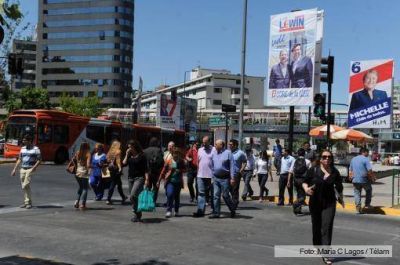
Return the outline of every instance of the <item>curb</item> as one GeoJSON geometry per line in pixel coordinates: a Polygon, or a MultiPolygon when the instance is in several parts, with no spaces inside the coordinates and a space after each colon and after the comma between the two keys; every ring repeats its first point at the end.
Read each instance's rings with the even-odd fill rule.
{"type": "MultiPolygon", "coordinates": [[[[400,209],[397,209],[389,207],[378,206],[374,206],[374,207],[375,208],[366,210],[367,209],[363,209],[363,214],[378,215],[395,216],[400,217],[400,209]]],[[[339,205],[338,203],[336,208],[338,211],[351,213],[358,214],[355,205],[351,203],[345,201],[345,208],[342,208],[340,204],[339,205]]],[[[268,196],[263,200],[265,201],[274,203],[278,203],[279,196],[268,196]]],[[[251,196],[252,200],[257,200],[260,198],[257,196],[251,196]]],[[[285,198],[285,199],[285,204],[289,203],[287,198],[285,198]]],[[[308,199],[306,201],[308,204],[308,199]]]]}
{"type": "Polygon", "coordinates": [[[16,158],[15,160],[0,160],[0,164],[6,164],[15,163],[16,162],[16,158]]]}

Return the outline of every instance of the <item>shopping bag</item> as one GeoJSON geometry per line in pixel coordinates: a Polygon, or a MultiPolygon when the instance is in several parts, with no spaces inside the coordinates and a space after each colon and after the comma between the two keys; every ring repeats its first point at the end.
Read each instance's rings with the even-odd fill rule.
{"type": "Polygon", "coordinates": [[[155,204],[153,199],[154,193],[146,188],[139,194],[138,203],[138,211],[141,212],[153,212],[155,209],[155,204]]]}

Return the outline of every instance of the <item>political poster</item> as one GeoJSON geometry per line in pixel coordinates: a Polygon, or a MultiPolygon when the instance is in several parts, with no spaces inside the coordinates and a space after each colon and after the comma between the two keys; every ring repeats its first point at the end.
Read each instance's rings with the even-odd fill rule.
{"type": "Polygon", "coordinates": [[[192,136],[196,135],[197,127],[197,101],[196,99],[186,98],[178,98],[181,102],[180,107],[181,105],[181,116],[180,129],[185,130],[185,132],[192,136]]]}
{"type": "Polygon", "coordinates": [[[180,101],[178,101],[176,96],[172,97],[164,93],[162,93],[157,95],[157,112],[156,125],[164,129],[180,129],[180,101]]]}
{"type": "Polygon", "coordinates": [[[320,57],[320,49],[316,48],[317,43],[322,37],[322,27],[322,23],[318,23],[319,10],[315,9],[280,14],[271,16],[268,70],[266,88],[266,100],[267,106],[309,106],[313,105],[315,60],[320,57]]]}
{"type": "Polygon", "coordinates": [[[391,128],[392,106],[392,96],[393,78],[394,62],[391,58],[384,60],[352,61],[350,65],[349,105],[348,116],[348,127],[353,128],[391,128]]]}

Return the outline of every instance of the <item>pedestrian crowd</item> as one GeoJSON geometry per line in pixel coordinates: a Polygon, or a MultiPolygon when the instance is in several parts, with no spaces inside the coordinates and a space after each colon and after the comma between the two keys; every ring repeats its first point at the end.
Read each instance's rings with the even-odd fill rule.
{"type": "MultiPolygon", "coordinates": [[[[193,142],[188,150],[182,150],[175,146],[174,142],[169,142],[167,149],[163,154],[158,139],[154,137],[150,139],[148,148],[143,150],[140,143],[134,140],[129,141],[125,152],[122,151],[121,142],[114,140],[106,154],[102,144],[97,144],[91,152],[88,142],[82,142],[67,167],[67,171],[74,175],[78,185],[74,207],[85,210],[89,187],[94,191],[95,201],[102,201],[107,189],[106,204],[114,204],[113,195],[116,187],[123,205],[129,198],[133,213],[132,222],[142,222],[142,213],[138,207],[140,194],[144,189],[152,191],[154,204],[158,199],[159,186],[163,183],[166,197],[165,217],[179,216],[181,191],[184,187],[184,172],[187,177],[186,181],[190,196],[190,201],[197,204],[197,209],[192,216],[198,218],[206,216],[206,206],[211,208],[210,219],[218,219],[221,215],[221,196],[229,210],[231,218],[235,218],[240,196],[243,202],[255,194],[250,182],[255,177],[259,185],[259,202],[263,202],[269,192],[267,185],[268,177],[273,181],[272,170],[274,164],[279,180],[279,194],[277,206],[285,206],[285,189],[289,194],[288,206],[292,207],[295,215],[302,215],[302,206],[306,205],[306,196],[310,197],[308,202],[311,216],[314,245],[331,245],[333,225],[337,201],[344,207],[342,177],[334,165],[333,153],[325,149],[319,154],[312,150],[308,142],[298,149],[296,159],[288,148],[283,148],[278,139],[273,148],[272,159],[264,149],[257,157],[249,145],[244,151],[240,150],[238,140],[232,139],[227,144],[221,139],[215,141],[215,146],[211,145],[209,136],[204,136],[201,143],[193,142]],[[128,167],[128,197],[124,192],[121,179],[123,167],[128,167]],[[244,185],[241,195],[239,193],[242,180],[244,185]],[[294,202],[293,188],[298,196],[294,202]]],[[[353,184],[355,204],[358,212],[371,208],[372,185],[375,179],[368,156],[369,150],[361,147],[360,154],[352,159],[349,169],[349,177],[353,184]],[[361,193],[364,188],[366,193],[364,209],[361,204],[361,193]]],[[[31,136],[27,135],[22,139],[23,146],[11,174],[14,176],[19,165],[21,186],[24,193],[24,203],[20,207],[30,209],[32,205],[30,184],[32,174],[40,164],[41,156],[39,148],[33,145],[31,136]]],[[[327,258],[323,258],[326,265],[333,262],[327,258]]]]}

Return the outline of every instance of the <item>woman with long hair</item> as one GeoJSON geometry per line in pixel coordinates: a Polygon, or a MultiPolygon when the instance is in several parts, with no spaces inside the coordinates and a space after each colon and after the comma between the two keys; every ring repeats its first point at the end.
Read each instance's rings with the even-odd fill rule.
{"type": "Polygon", "coordinates": [[[171,158],[165,162],[164,168],[159,180],[158,185],[159,186],[162,179],[164,179],[165,188],[166,192],[167,200],[167,207],[166,216],[167,218],[171,217],[173,207],[175,211],[175,216],[179,216],[180,198],[180,193],[183,186],[183,172],[185,168],[185,164],[181,153],[177,147],[174,147],[171,154],[172,154],[171,158]]]}
{"type": "Polygon", "coordinates": [[[128,177],[130,200],[133,208],[134,216],[131,220],[133,222],[141,222],[142,213],[138,211],[138,199],[139,195],[144,188],[144,186],[149,186],[149,182],[148,165],[147,160],[140,145],[137,141],[131,140],[128,143],[128,148],[125,157],[123,161],[123,165],[128,165],[128,177]]]}
{"type": "Polygon", "coordinates": [[[112,198],[114,191],[116,185],[121,198],[122,199],[121,204],[124,204],[127,198],[124,193],[123,191],[121,178],[122,174],[121,151],[121,144],[118,140],[114,140],[112,143],[110,148],[107,154],[107,161],[108,167],[111,177],[111,182],[110,187],[108,191],[107,204],[112,204],[112,198]]]}
{"type": "Polygon", "coordinates": [[[268,196],[268,192],[269,192],[268,188],[265,186],[268,179],[268,175],[269,173],[271,177],[271,181],[273,181],[273,179],[271,169],[271,162],[268,155],[266,150],[265,150],[261,152],[260,153],[260,157],[256,160],[255,165],[254,173],[257,177],[260,189],[259,200],[259,202],[263,202],[264,197],[264,193],[265,191],[265,196],[268,196]]]}
{"type": "Polygon", "coordinates": [[[91,159],[91,173],[89,179],[89,183],[93,190],[95,194],[95,199],[96,201],[100,201],[103,197],[104,190],[103,186],[102,175],[103,168],[107,166],[107,160],[106,155],[104,152],[104,147],[102,144],[98,143],[95,146],[94,152],[91,159]]]}
{"type": "Polygon", "coordinates": [[[76,152],[73,158],[76,162],[76,173],[75,177],[77,182],[78,182],[79,188],[77,192],[77,197],[74,206],[75,208],[86,209],[86,203],[88,191],[88,184],[89,186],[88,177],[91,160],[90,147],[87,142],[82,142],[80,145],[79,151],[76,152]]]}
{"type": "MultiPolygon", "coordinates": [[[[314,165],[307,171],[305,179],[302,185],[305,192],[310,196],[309,205],[312,223],[313,241],[313,246],[327,246],[331,245],[334,219],[336,210],[336,200],[344,207],[343,198],[343,190],[342,179],[339,172],[335,167],[332,153],[325,149],[316,160],[314,165]]],[[[326,257],[322,257],[325,264],[332,264],[332,260],[326,257]]]]}

